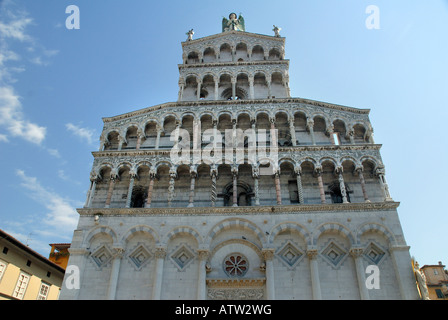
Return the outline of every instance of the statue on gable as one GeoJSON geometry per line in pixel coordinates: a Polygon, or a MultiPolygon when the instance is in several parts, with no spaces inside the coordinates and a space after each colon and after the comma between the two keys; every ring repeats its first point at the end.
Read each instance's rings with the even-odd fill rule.
{"type": "Polygon", "coordinates": [[[194,30],[192,29],[190,30],[185,34],[188,36],[187,41],[191,41],[193,40],[194,30]]]}
{"type": "Polygon", "coordinates": [[[239,17],[237,17],[237,16],[234,12],[229,15],[229,19],[223,17],[222,24],[222,32],[230,31],[232,30],[241,31],[245,31],[245,24],[244,19],[240,13],[239,17]]]}

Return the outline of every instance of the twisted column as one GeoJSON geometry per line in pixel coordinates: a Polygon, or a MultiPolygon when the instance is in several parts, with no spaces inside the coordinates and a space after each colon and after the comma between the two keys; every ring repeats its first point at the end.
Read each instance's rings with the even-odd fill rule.
{"type": "Polygon", "coordinates": [[[217,196],[216,185],[217,175],[217,171],[216,169],[212,169],[210,173],[212,182],[211,185],[211,193],[210,198],[212,207],[215,207],[216,203],[217,196]]]}
{"type": "Polygon", "coordinates": [[[282,203],[281,191],[280,178],[280,173],[278,169],[274,174],[275,183],[276,195],[276,199],[277,205],[281,205],[282,203]]]}
{"type": "Polygon", "coordinates": [[[301,175],[301,168],[299,167],[295,169],[296,177],[296,178],[298,190],[298,199],[300,204],[303,204],[304,202],[303,193],[303,189],[301,175]]]}

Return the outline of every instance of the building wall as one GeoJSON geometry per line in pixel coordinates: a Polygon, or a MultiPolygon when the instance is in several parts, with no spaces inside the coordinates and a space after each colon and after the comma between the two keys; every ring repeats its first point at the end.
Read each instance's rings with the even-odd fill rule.
{"type": "Polygon", "coordinates": [[[36,300],[42,283],[48,284],[50,288],[48,293],[47,300],[57,300],[59,296],[59,293],[63,278],[63,273],[43,263],[29,254],[24,253],[22,250],[15,248],[12,244],[2,241],[0,244],[0,263],[6,264],[6,268],[0,280],[0,299],[11,299],[21,272],[23,272],[30,276],[30,278],[25,292],[23,296],[23,300],[36,300]],[[8,248],[7,255],[3,251],[4,247],[8,248]],[[31,265],[27,267],[27,260],[31,261],[31,265]],[[51,271],[50,277],[46,274],[51,271]]]}
{"type": "MultiPolygon", "coordinates": [[[[167,254],[163,258],[163,270],[157,273],[163,276],[160,299],[196,299],[199,291],[200,263],[199,252],[204,249],[208,252],[206,281],[230,280],[223,268],[223,259],[231,253],[243,254],[249,262],[249,272],[237,280],[260,279],[263,283],[263,298],[267,297],[266,282],[268,278],[263,251],[267,248],[273,249],[274,290],[276,299],[313,299],[313,293],[309,249],[317,249],[317,264],[322,299],[359,299],[358,275],[351,249],[362,247],[362,266],[364,270],[369,265],[377,265],[380,272],[380,289],[368,290],[369,299],[417,299],[416,289],[408,285],[414,283],[409,254],[402,254],[400,250],[407,250],[396,211],[392,209],[357,212],[337,211],[330,213],[317,212],[311,213],[295,212],[268,214],[263,213],[255,214],[196,213],[198,209],[191,209],[191,214],[151,214],[101,215],[97,226],[92,215],[82,214],[71,248],[87,250],[82,256],[71,254],[69,264],[75,264],[81,267],[81,287],[80,291],[63,289],[60,299],[107,299],[111,284],[112,256],[113,248],[122,248],[116,294],[116,299],[153,299],[157,260],[156,248],[162,246],[167,254]],[[101,250],[109,253],[104,266],[99,267],[93,257],[98,256],[101,250]],[[144,251],[142,266],[135,265],[135,252],[140,252],[144,251]],[[336,250],[342,259],[332,260],[329,256],[332,250],[336,250]],[[369,256],[372,245],[379,258],[375,260],[369,256]],[[395,251],[395,247],[402,249],[395,251]]],[[[225,285],[218,288],[223,291],[241,290],[241,286],[225,285]]]]}

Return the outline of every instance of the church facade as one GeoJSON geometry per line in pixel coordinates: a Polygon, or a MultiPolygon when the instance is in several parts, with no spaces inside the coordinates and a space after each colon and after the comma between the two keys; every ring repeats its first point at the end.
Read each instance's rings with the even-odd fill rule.
{"type": "MultiPolygon", "coordinates": [[[[232,14],[223,23],[223,33],[193,40],[193,29],[182,44],[183,54],[179,70],[179,93],[178,100],[104,119],[100,151],[93,152],[94,162],[90,177],[91,185],[84,208],[78,208],[79,222],[71,243],[69,265],[79,269],[79,288],[63,286],[60,299],[213,299],[418,299],[408,246],[404,237],[397,210],[399,204],[391,198],[380,153],[381,145],[375,143],[368,110],[291,97],[289,87],[289,60],[285,59],[285,40],[275,26],[273,36],[245,32],[243,17],[232,14]]],[[[73,275],[67,271],[66,282],[73,275]]]]}

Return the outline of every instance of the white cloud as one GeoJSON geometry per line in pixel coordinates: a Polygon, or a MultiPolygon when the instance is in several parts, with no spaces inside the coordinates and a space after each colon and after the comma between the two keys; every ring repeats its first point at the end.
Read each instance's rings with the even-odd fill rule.
{"type": "Polygon", "coordinates": [[[90,145],[94,145],[94,139],[95,131],[91,129],[81,127],[68,122],[66,125],[67,130],[71,132],[75,135],[87,141],[90,145]]]}
{"type": "Polygon", "coordinates": [[[0,87],[0,126],[6,128],[12,136],[20,137],[30,142],[40,145],[45,138],[46,134],[46,128],[31,122],[25,119],[25,116],[22,111],[22,107],[19,96],[15,94],[14,89],[8,85],[4,87],[0,87]]]}
{"type": "MultiPolygon", "coordinates": [[[[78,215],[75,209],[71,204],[69,200],[65,199],[56,193],[47,189],[40,184],[36,177],[27,176],[23,170],[17,170],[16,174],[22,179],[21,186],[28,190],[27,194],[33,199],[42,204],[48,211],[43,221],[47,226],[57,228],[62,231],[71,231],[75,229],[78,219],[78,215]]],[[[45,231],[50,233],[54,231],[49,230],[45,231]]]]}
{"type": "Polygon", "coordinates": [[[2,134],[0,134],[0,142],[9,142],[9,141],[6,135],[2,134]]]}

